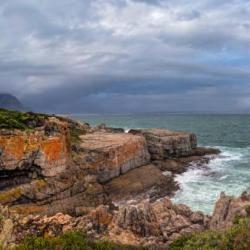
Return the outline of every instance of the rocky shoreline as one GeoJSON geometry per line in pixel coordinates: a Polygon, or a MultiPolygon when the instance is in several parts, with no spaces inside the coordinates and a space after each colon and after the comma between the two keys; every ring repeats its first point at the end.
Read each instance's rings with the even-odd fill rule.
{"type": "Polygon", "coordinates": [[[160,129],[152,129],[132,130],[126,133],[121,129],[109,128],[104,125],[93,128],[86,123],[81,123],[61,117],[37,114],[29,114],[28,119],[21,119],[22,115],[16,116],[18,120],[11,129],[6,126],[0,129],[0,199],[2,220],[1,227],[0,240],[5,247],[21,242],[29,234],[40,236],[51,235],[59,235],[67,231],[80,231],[94,239],[107,238],[112,241],[127,244],[147,246],[157,249],[166,249],[170,243],[179,237],[188,233],[201,232],[207,229],[220,229],[230,226],[235,217],[246,215],[246,206],[250,204],[250,198],[248,193],[237,199],[222,194],[217,203],[212,217],[193,211],[185,205],[177,205],[172,203],[170,198],[179,187],[174,179],[175,175],[185,172],[194,161],[201,165],[209,160],[208,155],[215,155],[221,153],[216,149],[198,147],[196,135],[192,133],[182,132],[176,132],[160,129]]]}

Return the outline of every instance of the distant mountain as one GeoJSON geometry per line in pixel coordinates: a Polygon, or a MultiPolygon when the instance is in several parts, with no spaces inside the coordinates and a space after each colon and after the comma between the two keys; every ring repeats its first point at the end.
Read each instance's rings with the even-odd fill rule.
{"type": "Polygon", "coordinates": [[[26,110],[25,106],[14,96],[10,94],[0,93],[0,108],[9,109],[11,110],[24,111],[26,110]]]}

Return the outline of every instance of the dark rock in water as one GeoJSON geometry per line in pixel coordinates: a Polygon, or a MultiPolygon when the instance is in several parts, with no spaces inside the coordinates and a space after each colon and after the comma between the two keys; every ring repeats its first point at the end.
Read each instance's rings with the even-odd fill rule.
{"type": "Polygon", "coordinates": [[[22,103],[14,96],[10,94],[1,94],[0,92],[0,108],[5,109],[20,111],[25,111],[26,109],[22,103]]]}
{"type": "Polygon", "coordinates": [[[192,150],[192,154],[198,156],[212,155],[216,155],[221,153],[221,151],[219,149],[213,148],[198,147],[192,150]]]}
{"type": "Polygon", "coordinates": [[[175,158],[173,159],[159,160],[153,161],[154,165],[155,165],[162,171],[169,171],[173,173],[174,174],[181,174],[186,171],[189,167],[198,168],[207,168],[207,164],[209,161],[210,160],[206,157],[200,156],[188,156],[186,157],[175,158]]]}
{"type": "Polygon", "coordinates": [[[106,130],[107,132],[114,133],[125,133],[125,130],[122,128],[113,128],[107,127],[106,130]]]}
{"type": "Polygon", "coordinates": [[[117,128],[107,127],[106,124],[102,124],[98,125],[95,129],[95,131],[103,132],[114,133],[125,133],[125,130],[122,128],[117,128]]]}

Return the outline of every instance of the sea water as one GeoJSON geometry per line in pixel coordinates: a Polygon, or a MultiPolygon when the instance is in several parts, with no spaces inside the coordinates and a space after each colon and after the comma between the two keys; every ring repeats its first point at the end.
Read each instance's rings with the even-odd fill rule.
{"type": "Polygon", "coordinates": [[[211,159],[207,165],[200,166],[192,165],[187,172],[176,176],[176,180],[180,185],[180,189],[172,199],[177,203],[183,203],[188,205],[195,210],[199,210],[208,213],[212,212],[215,202],[221,192],[224,191],[228,194],[233,195],[240,195],[242,192],[250,187],[250,115],[223,115],[195,114],[138,114],[136,115],[72,115],[73,118],[90,123],[92,125],[96,125],[101,123],[105,123],[109,126],[114,127],[120,127],[126,130],[134,128],[162,128],[180,131],[190,131],[195,133],[198,137],[198,142],[200,146],[214,147],[220,149],[222,153],[218,156],[211,159]]]}

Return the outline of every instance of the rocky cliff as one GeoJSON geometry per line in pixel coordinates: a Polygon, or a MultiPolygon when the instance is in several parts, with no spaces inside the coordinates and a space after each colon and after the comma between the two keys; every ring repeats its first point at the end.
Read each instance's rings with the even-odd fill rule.
{"type": "MultiPolygon", "coordinates": [[[[212,217],[207,216],[200,212],[193,212],[190,208],[185,205],[180,205],[173,204],[167,197],[154,202],[150,202],[145,200],[132,205],[125,204],[118,207],[105,205],[101,205],[95,208],[86,209],[83,214],[76,217],[60,213],[50,217],[39,215],[29,215],[28,217],[12,212],[6,207],[0,207],[0,212],[2,216],[0,234],[0,238],[6,246],[11,244],[20,242],[26,237],[30,235],[44,237],[60,235],[69,231],[78,231],[82,232],[92,239],[98,239],[107,238],[112,241],[131,245],[149,247],[149,249],[168,249],[170,244],[180,237],[200,233],[209,230],[223,230],[228,228],[234,224],[236,219],[250,216],[250,195],[246,193],[239,198],[229,197],[224,194],[218,200],[212,217]]],[[[214,245],[217,239],[214,238],[214,245]]]]}
{"type": "Polygon", "coordinates": [[[199,212],[192,212],[186,205],[175,205],[166,197],[173,195],[178,188],[178,184],[174,180],[174,174],[184,172],[192,161],[207,161],[206,155],[219,153],[212,149],[198,148],[196,136],[192,133],[174,132],[156,129],[146,130],[135,130],[126,133],[121,129],[108,128],[103,125],[95,128],[65,118],[40,114],[11,112],[2,110],[0,114],[1,123],[0,128],[0,203],[3,207],[2,212],[10,224],[12,237],[3,242],[13,242],[21,240],[25,235],[41,233],[46,235],[46,229],[53,233],[61,233],[66,230],[81,230],[98,238],[108,236],[111,240],[123,242],[130,241],[136,244],[167,244],[179,236],[189,232],[203,231],[210,225],[218,224],[215,216],[211,222],[208,217],[199,212]]]}

